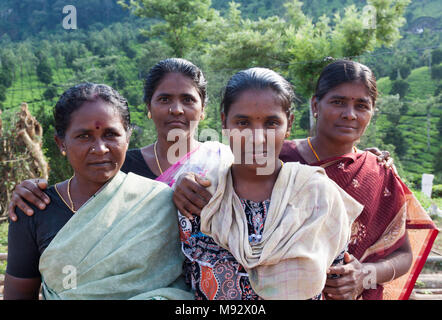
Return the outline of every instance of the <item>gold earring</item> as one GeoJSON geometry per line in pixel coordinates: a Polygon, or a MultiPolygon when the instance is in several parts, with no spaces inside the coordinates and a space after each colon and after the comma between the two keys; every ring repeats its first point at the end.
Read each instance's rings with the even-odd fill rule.
{"type": "Polygon", "coordinates": [[[148,119],[152,119],[152,116],[150,111],[149,110],[147,115],[148,119]]]}
{"type": "Polygon", "coordinates": [[[61,150],[63,151],[61,152],[62,156],[66,156],[66,151],[65,150],[61,150]]]}
{"type": "Polygon", "coordinates": [[[204,120],[205,119],[205,115],[203,112],[201,115],[201,120],[204,120]]]}
{"type": "Polygon", "coordinates": [[[318,116],[318,113],[314,113],[313,116],[315,118],[319,117],[318,116]]]}

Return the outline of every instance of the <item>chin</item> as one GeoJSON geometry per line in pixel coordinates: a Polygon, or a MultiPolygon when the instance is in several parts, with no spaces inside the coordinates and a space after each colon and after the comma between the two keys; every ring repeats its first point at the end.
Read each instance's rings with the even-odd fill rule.
{"type": "Polygon", "coordinates": [[[118,172],[119,171],[114,171],[110,172],[101,172],[94,175],[91,179],[92,180],[97,183],[103,183],[103,184],[107,182],[115,176],[118,172]]]}

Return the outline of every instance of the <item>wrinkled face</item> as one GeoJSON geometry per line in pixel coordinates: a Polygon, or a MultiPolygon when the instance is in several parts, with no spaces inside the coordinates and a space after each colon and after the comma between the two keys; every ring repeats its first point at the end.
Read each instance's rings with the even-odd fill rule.
{"type": "Polygon", "coordinates": [[[235,163],[239,164],[252,168],[268,166],[270,162],[275,163],[279,156],[284,140],[290,132],[293,116],[289,119],[277,95],[272,89],[256,90],[251,89],[245,91],[240,94],[235,102],[231,105],[227,115],[221,114],[224,129],[227,129],[230,139],[230,146],[235,157],[235,163]]]}
{"type": "Polygon", "coordinates": [[[201,118],[203,111],[203,106],[201,98],[193,81],[180,73],[170,73],[165,75],[157,87],[148,106],[151,115],[157,129],[158,135],[166,137],[171,130],[178,129],[182,131],[182,135],[193,137],[195,131],[201,118]]]}
{"type": "Polygon", "coordinates": [[[124,128],[121,116],[115,107],[100,99],[90,102],[85,102],[79,109],[72,113],[69,125],[63,139],[56,137],[56,141],[61,151],[66,151],[67,157],[75,173],[75,175],[96,184],[103,184],[116,175],[124,161],[129,142],[129,134],[124,128]]]}
{"type": "Polygon", "coordinates": [[[372,100],[366,87],[362,82],[348,82],[340,85],[332,89],[319,101],[315,96],[312,100],[312,109],[313,113],[317,113],[317,134],[327,137],[339,143],[355,143],[360,139],[368,125],[374,112],[374,108],[372,100]]]}

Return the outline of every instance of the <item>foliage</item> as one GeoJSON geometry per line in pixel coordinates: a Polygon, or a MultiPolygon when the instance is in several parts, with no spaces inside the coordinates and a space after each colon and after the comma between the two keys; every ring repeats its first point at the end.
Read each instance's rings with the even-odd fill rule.
{"type": "Polygon", "coordinates": [[[401,79],[397,79],[399,80],[395,80],[392,84],[392,87],[390,93],[390,94],[394,95],[397,94],[402,98],[404,98],[408,91],[410,86],[408,82],[401,79]]]}
{"type": "MultiPolygon", "coordinates": [[[[63,12],[63,7],[71,3],[61,0],[23,0],[19,1],[11,0],[3,0],[0,6],[0,37],[4,34],[8,35],[11,40],[22,40],[32,35],[40,33],[45,33],[49,30],[55,30],[59,32],[65,31],[62,27],[63,18],[66,16],[63,12]]],[[[91,0],[77,0],[72,3],[77,9],[77,23],[79,29],[84,29],[99,24],[103,26],[128,17],[128,13],[121,9],[115,1],[91,0]]]]}
{"type": "Polygon", "coordinates": [[[143,18],[152,18],[157,20],[158,22],[150,26],[150,30],[143,30],[142,33],[149,38],[154,37],[158,37],[168,45],[172,50],[175,57],[184,57],[191,49],[195,50],[200,48],[204,30],[200,30],[193,25],[196,20],[209,22],[215,17],[217,13],[211,6],[211,0],[196,0],[192,1],[184,0],[145,0],[131,1],[119,0],[118,3],[124,8],[131,10],[132,13],[143,18]]]}
{"type": "Polygon", "coordinates": [[[432,192],[432,197],[437,198],[442,198],[442,185],[440,184],[438,185],[433,185],[432,192]]]}
{"type": "Polygon", "coordinates": [[[432,67],[431,71],[431,75],[432,79],[438,80],[442,80],[442,65],[436,65],[432,67]]]}
{"type": "Polygon", "coordinates": [[[336,13],[332,18],[325,15],[318,18],[317,23],[303,13],[302,8],[303,3],[297,0],[290,0],[285,5],[285,14],[284,18],[273,16],[265,19],[253,20],[242,18],[238,4],[231,3],[226,18],[221,18],[205,26],[209,30],[217,30],[216,39],[208,39],[213,41],[207,54],[208,64],[215,69],[231,69],[235,70],[252,66],[265,66],[273,68],[287,76],[294,84],[300,94],[305,97],[309,97],[313,91],[314,84],[319,70],[329,63],[328,57],[354,57],[383,45],[387,46],[391,45],[400,38],[399,27],[404,24],[403,13],[409,1],[391,1],[387,0],[367,2],[376,9],[376,29],[371,28],[370,19],[373,13],[358,9],[352,5],[345,8],[343,15],[336,13]]]}
{"type": "MultiPolygon", "coordinates": [[[[6,253],[8,248],[8,228],[9,224],[5,222],[4,223],[0,223],[0,253],[6,253]]],[[[6,262],[8,261],[0,261],[0,274],[5,274],[6,270],[6,262]]]]}

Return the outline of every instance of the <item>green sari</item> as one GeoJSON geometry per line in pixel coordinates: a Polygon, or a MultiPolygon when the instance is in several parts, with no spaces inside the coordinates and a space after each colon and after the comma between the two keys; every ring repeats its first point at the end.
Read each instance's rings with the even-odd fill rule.
{"type": "Polygon", "coordinates": [[[131,173],[127,174],[120,172],[81,207],[59,232],[41,256],[39,266],[43,284],[43,298],[48,299],[193,299],[193,295],[186,290],[182,278],[182,265],[184,258],[181,252],[176,210],[172,201],[172,190],[164,184],[131,173]]]}

